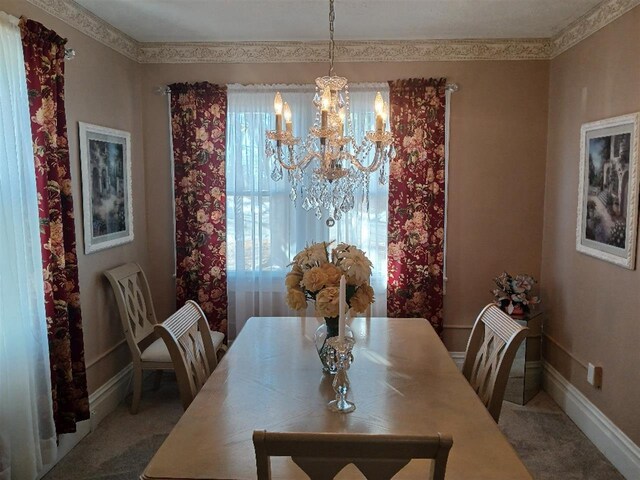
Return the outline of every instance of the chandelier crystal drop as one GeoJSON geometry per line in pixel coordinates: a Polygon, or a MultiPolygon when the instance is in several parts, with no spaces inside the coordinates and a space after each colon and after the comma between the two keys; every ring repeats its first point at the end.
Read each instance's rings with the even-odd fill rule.
{"type": "Polygon", "coordinates": [[[386,183],[386,166],[396,155],[391,132],[387,131],[389,108],[379,91],[375,98],[375,130],[366,132],[361,144],[355,141],[351,118],[348,82],[346,78],[334,75],[334,22],[335,18],[334,0],[329,0],[329,31],[330,35],[329,54],[330,64],[329,75],[315,78],[316,91],[313,101],[316,111],[314,122],[304,141],[294,136],[291,109],[280,93],[276,93],[274,100],[275,120],[275,130],[266,132],[266,160],[274,162],[271,177],[275,182],[281,180],[285,170],[291,186],[290,199],[295,205],[299,194],[302,198],[302,207],[306,210],[313,210],[318,219],[322,218],[324,209],[329,214],[326,224],[330,227],[347,212],[353,209],[356,203],[356,194],[362,190],[362,201],[369,205],[369,176],[378,170],[380,184],[386,183]],[[311,163],[315,163],[309,181],[305,184],[303,174],[311,163]]]}

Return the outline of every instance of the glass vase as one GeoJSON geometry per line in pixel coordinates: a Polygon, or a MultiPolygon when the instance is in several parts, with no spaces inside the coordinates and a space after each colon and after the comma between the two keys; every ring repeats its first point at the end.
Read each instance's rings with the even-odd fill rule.
{"type": "MultiPolygon", "coordinates": [[[[333,351],[332,347],[326,343],[329,338],[338,336],[338,327],[339,317],[325,317],[325,322],[318,327],[314,335],[314,343],[323,367],[323,372],[334,375],[337,371],[336,363],[330,361],[333,351]]],[[[353,339],[354,337],[353,333],[349,325],[345,325],[345,337],[353,339]]]]}

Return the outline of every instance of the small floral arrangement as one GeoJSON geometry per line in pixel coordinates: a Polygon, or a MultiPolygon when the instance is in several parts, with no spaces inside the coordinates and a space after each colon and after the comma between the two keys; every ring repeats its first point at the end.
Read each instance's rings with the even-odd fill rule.
{"type": "Polygon", "coordinates": [[[529,293],[536,282],[534,278],[526,274],[513,277],[506,272],[504,272],[493,280],[498,288],[491,290],[494,296],[497,304],[506,312],[511,315],[523,315],[529,312],[530,306],[540,303],[539,297],[530,297],[529,293]]]}
{"type": "Polygon", "coordinates": [[[286,304],[294,310],[302,310],[306,308],[309,300],[314,301],[316,313],[323,317],[337,317],[339,313],[339,286],[342,275],[346,276],[346,299],[348,307],[353,313],[363,313],[374,300],[374,292],[369,283],[371,272],[372,264],[363,251],[352,245],[344,243],[339,244],[329,252],[329,247],[333,242],[323,242],[312,244],[297,254],[291,263],[292,269],[286,276],[285,282],[287,289],[286,304]]]}

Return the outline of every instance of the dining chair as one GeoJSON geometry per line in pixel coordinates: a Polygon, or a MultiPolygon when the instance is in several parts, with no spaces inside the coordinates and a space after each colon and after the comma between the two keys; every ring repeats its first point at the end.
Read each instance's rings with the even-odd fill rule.
{"type": "Polygon", "coordinates": [[[211,374],[217,365],[216,346],[215,344],[217,340],[221,343],[223,339],[216,339],[210,332],[207,320],[203,312],[196,302],[189,300],[181,308],[163,322],[155,325],[154,329],[163,340],[169,352],[175,370],[182,402],[184,409],[186,410],[211,374]]]}
{"type": "Polygon", "coordinates": [[[104,272],[114,292],[126,340],[131,352],[133,367],[133,396],[130,409],[132,414],[137,413],[141,397],[143,370],[155,370],[161,373],[164,370],[174,370],[169,353],[161,339],[157,338],[153,328],[157,321],[151,298],[147,279],[141,267],[136,263],[128,263],[104,272]]]}
{"type": "Polygon", "coordinates": [[[462,372],[496,422],[498,422],[508,378],[515,355],[520,345],[527,335],[529,329],[520,325],[494,304],[489,304],[481,312],[477,318],[468,341],[462,372]]]}
{"type": "Polygon", "coordinates": [[[270,457],[290,457],[307,475],[311,480],[331,480],[346,466],[353,463],[368,480],[389,480],[413,459],[434,459],[433,480],[444,480],[447,461],[453,441],[450,436],[440,434],[428,436],[316,433],[282,433],[260,430],[253,433],[253,440],[256,458],[258,480],[271,480],[270,457]]]}

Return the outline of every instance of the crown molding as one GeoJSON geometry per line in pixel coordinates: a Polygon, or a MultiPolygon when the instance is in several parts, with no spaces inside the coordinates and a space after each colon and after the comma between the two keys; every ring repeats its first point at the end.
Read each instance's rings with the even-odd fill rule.
{"type": "Polygon", "coordinates": [[[599,4],[565,28],[551,39],[551,58],[555,57],[574,46],[640,4],[640,0],[605,0],[599,4]]]}
{"type": "MultiPolygon", "coordinates": [[[[640,0],[605,0],[550,39],[488,39],[337,42],[336,47],[336,62],[383,62],[498,60],[545,60],[553,58],[585,39],[639,4],[640,0]]],[[[101,43],[139,63],[314,63],[327,61],[327,42],[286,42],[140,43],[93,14],[72,0],[26,0],[101,43]]]]}
{"type": "MultiPolygon", "coordinates": [[[[548,59],[551,51],[549,39],[499,39],[497,40],[440,40],[418,41],[366,41],[336,42],[336,62],[426,61],[487,60],[505,60],[548,59]]],[[[142,44],[140,61],[142,63],[282,63],[305,62],[328,62],[328,42],[239,42],[237,43],[192,43],[142,44]]]]}
{"type": "Polygon", "coordinates": [[[76,29],[121,54],[135,61],[139,61],[140,55],[140,45],[137,41],[111,25],[84,8],[73,0],[26,0],[30,3],[38,7],[76,29]]]}

